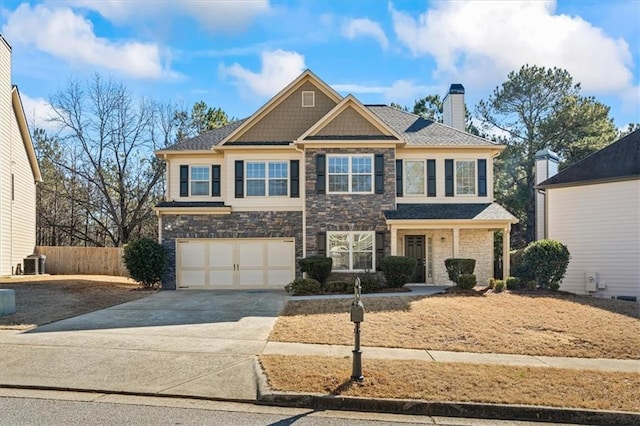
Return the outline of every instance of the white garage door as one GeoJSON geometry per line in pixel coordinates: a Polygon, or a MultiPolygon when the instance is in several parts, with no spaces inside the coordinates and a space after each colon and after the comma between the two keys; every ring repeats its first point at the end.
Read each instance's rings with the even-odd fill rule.
{"type": "Polygon", "coordinates": [[[176,261],[177,285],[178,289],[266,288],[281,288],[294,279],[295,271],[295,244],[293,238],[277,239],[208,239],[178,240],[176,261]]]}

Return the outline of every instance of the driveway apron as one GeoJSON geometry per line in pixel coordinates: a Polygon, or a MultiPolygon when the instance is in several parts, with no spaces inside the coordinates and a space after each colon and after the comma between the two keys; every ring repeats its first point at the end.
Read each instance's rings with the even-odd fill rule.
{"type": "Polygon", "coordinates": [[[193,396],[239,400],[255,400],[257,393],[255,371],[256,356],[264,349],[269,334],[278,315],[289,298],[284,291],[249,290],[245,291],[163,291],[142,299],[42,326],[25,333],[0,329],[0,386],[35,386],[102,391],[193,396]]]}

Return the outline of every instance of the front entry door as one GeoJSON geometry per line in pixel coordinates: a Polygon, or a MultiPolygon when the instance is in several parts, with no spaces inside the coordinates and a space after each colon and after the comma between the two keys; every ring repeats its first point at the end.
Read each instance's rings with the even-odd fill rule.
{"type": "Polygon", "coordinates": [[[420,283],[425,283],[425,236],[413,236],[409,235],[405,237],[405,256],[416,259],[417,264],[413,282],[420,283]]]}

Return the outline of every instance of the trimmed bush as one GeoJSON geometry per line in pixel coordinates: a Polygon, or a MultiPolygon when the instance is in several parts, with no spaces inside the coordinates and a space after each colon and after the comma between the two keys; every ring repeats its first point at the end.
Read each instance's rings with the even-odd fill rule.
{"type": "Polygon", "coordinates": [[[327,279],[331,273],[332,267],[332,258],[323,256],[312,256],[298,260],[299,261],[301,272],[307,273],[308,277],[317,281],[323,286],[325,285],[327,279]]]}
{"type": "Polygon", "coordinates": [[[499,293],[505,290],[506,286],[506,284],[504,280],[496,280],[494,286],[493,291],[497,293],[499,293]]]}
{"type": "Polygon", "coordinates": [[[314,279],[306,278],[298,278],[285,286],[285,290],[290,294],[294,295],[298,295],[319,294],[322,290],[320,282],[314,279]]]}
{"type": "Polygon", "coordinates": [[[520,279],[516,277],[511,276],[506,279],[506,288],[509,290],[515,290],[519,288],[521,283],[520,279]]]}
{"type": "Polygon", "coordinates": [[[348,293],[353,292],[353,286],[349,283],[345,281],[329,281],[326,285],[326,291],[332,293],[348,293]],[[350,290],[351,287],[351,292],[350,290]]]}
{"type": "MultiPolygon", "coordinates": [[[[382,288],[383,286],[376,274],[370,273],[365,273],[358,275],[361,281],[361,293],[370,293],[375,292],[382,288]]],[[[352,293],[355,286],[355,282],[349,286],[352,293]]]]}
{"type": "Polygon", "coordinates": [[[488,281],[488,287],[489,289],[493,289],[495,285],[496,279],[494,278],[490,278],[488,281]]]}
{"type": "Polygon", "coordinates": [[[131,278],[140,283],[147,288],[151,288],[160,283],[165,272],[167,264],[167,255],[163,246],[153,239],[145,237],[129,243],[124,246],[123,260],[131,278]]]}
{"type": "Polygon", "coordinates": [[[413,279],[417,263],[416,259],[403,256],[385,256],[380,262],[380,268],[384,275],[388,288],[399,288],[413,279]]]}
{"type": "Polygon", "coordinates": [[[536,290],[538,285],[536,280],[531,280],[527,282],[527,289],[531,291],[535,291],[536,290]]]}
{"type": "Polygon", "coordinates": [[[522,261],[527,273],[532,279],[536,280],[540,287],[547,289],[558,289],[560,283],[564,277],[570,260],[570,254],[566,246],[557,241],[544,239],[530,243],[525,249],[522,257],[522,261]]]}
{"type": "Polygon", "coordinates": [[[466,290],[470,290],[474,288],[476,286],[477,282],[476,276],[473,274],[460,274],[458,277],[458,282],[457,286],[461,289],[466,290]]]}
{"type": "Polygon", "coordinates": [[[476,259],[456,258],[450,258],[445,260],[445,266],[450,280],[457,284],[459,275],[464,274],[473,274],[475,267],[476,259]]]}

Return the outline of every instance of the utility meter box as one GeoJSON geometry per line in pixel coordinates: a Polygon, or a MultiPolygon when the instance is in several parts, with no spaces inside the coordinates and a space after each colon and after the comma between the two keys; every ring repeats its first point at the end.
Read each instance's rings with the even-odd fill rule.
{"type": "Polygon", "coordinates": [[[360,323],[364,321],[364,307],[361,301],[354,301],[351,306],[350,314],[351,320],[352,322],[356,323],[360,323]]]}

